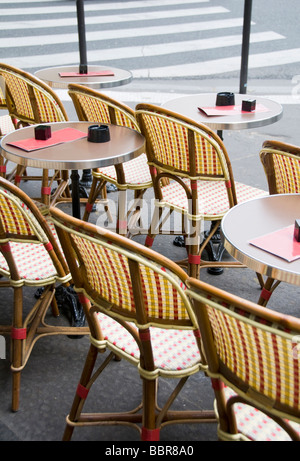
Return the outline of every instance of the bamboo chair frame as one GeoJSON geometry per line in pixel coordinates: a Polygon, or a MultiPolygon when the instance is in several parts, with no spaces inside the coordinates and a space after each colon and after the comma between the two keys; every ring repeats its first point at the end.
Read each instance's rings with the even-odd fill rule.
{"type": "MultiPolygon", "coordinates": [[[[92,175],[93,179],[91,188],[83,217],[83,221],[88,221],[91,212],[98,197],[102,195],[102,202],[104,201],[106,214],[109,212],[108,207],[105,203],[106,196],[106,185],[108,182],[115,185],[119,192],[118,209],[118,218],[116,226],[117,233],[126,234],[129,226],[132,232],[140,216],[140,210],[144,194],[148,188],[152,187],[152,182],[147,161],[146,155],[143,154],[137,158],[123,164],[119,164],[115,166],[92,169],[92,175]],[[134,201],[129,210],[126,210],[126,190],[134,190],[134,201]],[[130,226],[127,225],[130,218],[130,226]]],[[[68,92],[72,100],[79,120],[107,124],[114,124],[128,127],[135,130],[139,131],[139,127],[135,118],[135,112],[128,106],[104,94],[81,85],[74,84],[70,84],[68,92]]],[[[113,218],[108,214],[110,222],[113,218]]]]}
{"type": "MultiPolygon", "coordinates": [[[[15,129],[11,116],[7,114],[5,115],[0,116],[0,139],[5,135],[11,131],[15,129]]],[[[0,109],[8,111],[7,110],[7,106],[4,94],[0,83],[0,109]]],[[[0,164],[0,173],[2,176],[1,166],[0,164]]]]}
{"type": "Polygon", "coordinates": [[[149,229],[145,244],[151,248],[156,235],[163,232],[162,227],[164,223],[163,210],[167,209],[167,216],[175,211],[181,213],[183,225],[181,229],[174,231],[170,230],[170,234],[185,235],[188,258],[177,263],[187,268],[189,276],[199,277],[200,267],[246,267],[235,261],[206,261],[201,257],[204,250],[209,248],[210,241],[218,229],[222,218],[228,210],[242,200],[246,200],[255,196],[266,195],[264,191],[235,182],[227,150],[221,139],[211,130],[206,126],[163,108],[149,104],[137,104],[136,109],[136,116],[141,132],[146,137],[146,150],[152,178],[156,202],[152,222],[149,229]],[[210,221],[213,225],[208,233],[200,243],[201,225],[203,221],[210,221]]]}
{"type": "MultiPolygon", "coordinates": [[[[8,65],[4,63],[0,63],[0,78],[3,83],[7,108],[16,129],[26,126],[36,124],[67,121],[68,117],[62,102],[51,88],[39,79],[24,71],[8,65]]],[[[9,173],[2,171],[6,178],[12,181],[19,186],[22,180],[29,181],[41,181],[41,197],[37,198],[48,206],[55,203],[61,197],[70,199],[71,195],[68,187],[69,177],[68,171],[54,171],[52,176],[49,175],[49,170],[43,169],[42,176],[27,175],[26,167],[19,165],[9,173]],[[55,181],[58,185],[51,197],[51,187],[55,181]]],[[[2,169],[4,171],[7,164],[2,158],[2,169]]]]}
{"type": "Polygon", "coordinates": [[[241,441],[246,440],[278,440],[300,440],[300,402],[299,398],[300,386],[300,320],[274,311],[228,293],[198,280],[190,278],[188,282],[188,294],[193,300],[194,312],[197,317],[208,367],[208,374],[211,378],[215,395],[216,412],[218,416],[218,435],[221,440],[241,441]]]}
{"type": "Polygon", "coordinates": [[[70,335],[87,334],[89,328],[85,327],[56,326],[48,324],[45,318],[48,308],[52,306],[52,314],[57,317],[59,313],[55,297],[55,287],[57,283],[69,286],[71,279],[71,275],[64,257],[61,251],[59,242],[55,232],[54,227],[50,220],[42,215],[33,201],[19,188],[4,178],[0,178],[0,287],[5,288],[9,287],[13,289],[13,299],[12,320],[9,325],[0,325],[0,334],[11,336],[11,367],[13,380],[12,391],[12,410],[16,412],[19,408],[21,373],[27,363],[34,345],[41,337],[58,334],[70,335]],[[25,286],[43,288],[41,296],[30,306],[23,306],[24,302],[23,290],[25,286]]]}
{"type": "MultiPolygon", "coordinates": [[[[300,193],[300,147],[278,141],[270,140],[266,140],[263,145],[259,155],[267,180],[270,195],[277,194],[300,193]]],[[[266,306],[272,294],[281,282],[270,277],[268,277],[263,284],[263,288],[258,303],[262,305],[266,306]]]]}
{"type": "Polygon", "coordinates": [[[142,440],[159,440],[160,428],[167,424],[184,422],[215,422],[214,411],[172,411],[170,407],[190,375],[206,370],[206,365],[201,353],[201,343],[197,333],[198,329],[189,299],[185,295],[185,283],[188,275],[173,262],[153,251],[125,237],[67,215],[57,208],[51,208],[50,213],[57,230],[74,282],[74,288],[79,294],[91,332],[91,345],[65,429],[64,440],[70,440],[75,426],[126,424],[138,430],[142,440]],[[137,367],[142,382],[143,394],[142,404],[127,412],[101,413],[81,413],[90,388],[115,354],[137,367]],[[163,334],[167,345],[168,338],[172,333],[176,335],[184,334],[187,348],[189,343],[188,336],[192,332],[193,344],[190,349],[197,351],[195,359],[189,362],[188,351],[183,353],[182,365],[177,364],[164,367],[159,364],[165,358],[160,358],[164,353],[160,345],[160,356],[155,347],[155,335],[163,334]],[[157,391],[157,382],[159,377],[180,379],[163,408],[158,408],[156,403],[157,391]],[[112,352],[102,360],[98,368],[94,368],[97,355],[107,349],[112,352]],[[109,322],[113,322],[113,331],[109,331],[109,322]],[[127,338],[123,344],[121,336],[124,334],[127,338]],[[117,338],[112,337],[117,329],[117,338]]]}

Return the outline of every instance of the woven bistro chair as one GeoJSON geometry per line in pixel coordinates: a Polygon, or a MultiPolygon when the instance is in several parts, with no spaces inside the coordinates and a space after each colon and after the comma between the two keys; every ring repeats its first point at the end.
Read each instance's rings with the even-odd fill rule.
{"type": "MultiPolygon", "coordinates": [[[[0,138],[7,134],[15,129],[11,116],[8,114],[0,116],[0,138]]],[[[2,89],[0,84],[0,109],[8,111],[7,110],[7,106],[5,97],[2,89]]],[[[0,168],[0,172],[1,174],[1,170],[0,168]]]]}
{"type": "Polygon", "coordinates": [[[210,376],[215,394],[215,404],[218,417],[218,435],[221,440],[238,441],[248,440],[261,441],[300,440],[300,319],[275,312],[192,278],[188,282],[188,294],[194,299],[194,310],[197,317],[206,358],[208,363],[208,376],[210,376]]]}
{"type": "MultiPolygon", "coordinates": [[[[140,432],[142,440],[159,440],[160,428],[169,423],[192,422],[215,422],[214,411],[173,411],[169,408],[190,376],[206,368],[201,356],[201,347],[198,330],[189,300],[185,294],[186,273],[172,261],[145,247],[125,237],[90,223],[78,220],[67,215],[57,208],[51,208],[50,213],[57,230],[74,282],[74,287],[84,308],[91,333],[91,343],[84,368],[67,421],[64,440],[70,440],[75,426],[126,424],[135,428],[140,432]],[[136,368],[142,382],[143,404],[128,412],[82,413],[83,406],[93,383],[115,355],[123,358],[136,368]],[[157,383],[159,377],[179,379],[162,409],[156,408],[157,383]],[[101,361],[98,369],[94,368],[98,353],[102,353],[107,349],[112,352],[101,361]]],[[[95,408],[102,401],[101,389],[98,398],[92,402],[95,408]]]]}
{"type": "Polygon", "coordinates": [[[58,282],[68,287],[71,276],[60,247],[54,227],[49,217],[45,218],[30,198],[19,188],[4,178],[0,178],[0,288],[8,287],[13,288],[13,309],[11,325],[0,325],[0,335],[11,335],[11,367],[13,379],[12,404],[12,410],[17,411],[19,407],[20,384],[21,372],[27,363],[34,345],[39,338],[49,335],[59,334],[78,335],[87,333],[87,327],[55,326],[46,323],[45,316],[50,305],[55,316],[59,314],[55,296],[55,287],[58,282]],[[24,307],[24,287],[35,287],[44,289],[41,296],[35,301],[33,306],[27,309],[27,300],[24,307]]]}
{"type": "Polygon", "coordinates": [[[175,211],[181,213],[183,224],[182,228],[166,230],[171,234],[180,234],[185,236],[188,255],[187,260],[178,261],[178,264],[187,266],[189,275],[198,277],[200,266],[232,267],[236,265],[240,267],[240,263],[234,261],[224,262],[217,260],[204,261],[201,257],[204,249],[209,249],[210,241],[218,229],[222,218],[228,210],[239,202],[255,197],[266,195],[265,191],[237,182],[234,179],[228,154],[222,140],[206,126],[163,108],[148,104],[137,104],[136,109],[136,117],[140,127],[141,133],[145,136],[148,161],[151,171],[155,196],[155,208],[145,245],[151,248],[156,234],[165,233],[163,225],[167,217],[163,215],[163,209],[167,210],[167,216],[175,211]],[[203,240],[200,246],[201,224],[205,221],[209,221],[214,224],[203,240]]]}
{"type": "MultiPolygon", "coordinates": [[[[60,122],[68,120],[67,114],[61,101],[51,88],[39,79],[24,71],[0,62],[0,77],[4,83],[5,89],[5,97],[8,111],[17,129],[28,125],[55,122],[60,122]]],[[[44,169],[42,176],[38,176],[28,175],[25,167],[18,165],[14,171],[7,174],[7,178],[14,181],[15,184],[19,186],[22,180],[31,181],[41,181],[41,197],[38,198],[48,206],[53,203],[61,197],[70,199],[70,193],[68,185],[69,176],[67,171],[54,171],[51,176],[48,170],[44,169]],[[57,182],[57,187],[51,197],[52,183],[57,182]]]]}
{"type": "MultiPolygon", "coordinates": [[[[88,221],[90,214],[97,199],[101,193],[104,194],[102,198],[106,199],[106,192],[105,187],[108,182],[115,185],[119,191],[118,210],[117,232],[126,233],[128,225],[128,218],[132,217],[130,227],[132,231],[140,215],[139,211],[145,191],[152,186],[152,182],[146,155],[147,154],[143,154],[138,157],[130,161],[123,164],[101,168],[92,169],[92,185],[84,213],[83,220],[88,221]],[[125,200],[127,190],[134,190],[134,199],[133,206],[127,211],[125,200]]],[[[130,107],[106,95],[81,85],[73,84],[68,85],[69,94],[72,99],[79,120],[107,124],[114,124],[128,127],[133,129],[139,131],[134,112],[130,107]]]]}
{"type": "MultiPolygon", "coordinates": [[[[300,193],[300,147],[278,141],[268,140],[263,143],[262,149],[260,152],[260,157],[267,180],[270,195],[275,194],[279,194],[300,193]]],[[[272,278],[268,277],[265,282],[258,302],[260,304],[266,306],[272,294],[281,282],[272,278]]]]}

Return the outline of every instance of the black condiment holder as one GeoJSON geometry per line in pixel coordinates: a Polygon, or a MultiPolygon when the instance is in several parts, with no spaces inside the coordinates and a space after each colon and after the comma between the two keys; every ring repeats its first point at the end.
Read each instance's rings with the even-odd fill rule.
{"type": "Polygon", "coordinates": [[[110,138],[109,126],[105,125],[90,125],[88,129],[88,138],[87,138],[89,142],[98,143],[109,142],[110,138]]]}
{"type": "Polygon", "coordinates": [[[34,128],[35,133],[35,139],[38,140],[46,140],[50,138],[51,138],[51,127],[46,125],[39,125],[34,128]]]}
{"type": "Polygon", "coordinates": [[[234,93],[230,92],[221,92],[217,94],[216,101],[216,106],[231,106],[235,105],[235,97],[234,93]]]}
{"type": "Polygon", "coordinates": [[[300,219],[296,219],[295,222],[294,233],[294,237],[297,242],[300,242],[300,219]]]}

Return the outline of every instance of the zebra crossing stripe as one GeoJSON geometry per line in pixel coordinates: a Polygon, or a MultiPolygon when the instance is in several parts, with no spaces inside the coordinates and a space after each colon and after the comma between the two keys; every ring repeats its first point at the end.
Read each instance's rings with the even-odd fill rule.
{"type": "MultiPolygon", "coordinates": [[[[223,7],[206,7],[208,8],[183,9],[179,9],[137,13],[120,14],[116,13],[115,15],[85,16],[85,25],[100,24],[106,24],[111,23],[115,24],[119,23],[152,20],[170,19],[181,18],[185,16],[196,16],[225,13],[230,11],[223,7]]],[[[42,29],[47,27],[60,28],[77,25],[76,17],[75,16],[71,18],[65,18],[47,19],[35,21],[30,19],[27,21],[0,22],[0,30],[21,30],[32,29],[34,23],[34,29],[42,29]]]]}
{"type": "MultiPolygon", "coordinates": [[[[101,33],[97,31],[86,32],[86,41],[104,41],[112,39],[114,40],[122,38],[132,38],[163,35],[198,32],[203,31],[228,29],[230,28],[243,27],[243,18],[231,18],[233,19],[211,20],[211,21],[187,23],[158,26],[141,27],[125,29],[106,30],[101,33]]],[[[61,43],[78,43],[78,32],[73,33],[38,35],[23,35],[21,40],[19,40],[17,46],[20,47],[25,47],[37,45],[51,45],[61,43]]],[[[15,41],[10,38],[0,38],[0,47],[16,47],[15,41]]],[[[34,28],[34,23],[32,26],[32,31],[34,28]]]]}
{"type": "MultiPolygon", "coordinates": [[[[90,4],[84,4],[84,12],[97,11],[101,11],[125,9],[138,9],[147,7],[154,7],[182,5],[182,0],[163,0],[163,6],[161,0],[147,0],[146,2],[141,1],[138,3],[129,1],[124,3],[122,2],[118,2],[98,3],[94,2],[90,4]]],[[[67,13],[72,13],[76,12],[75,0],[69,5],[63,5],[59,2],[62,0],[52,0],[53,4],[55,1],[55,6],[48,6],[21,8],[5,8],[1,9],[1,15],[10,16],[23,15],[58,13],[58,14],[67,13]]],[[[14,0],[14,4],[38,3],[49,2],[49,0],[14,0]]],[[[189,0],[188,3],[193,4],[207,3],[211,0],[189,0]]]]}
{"type": "MultiPolygon", "coordinates": [[[[101,59],[106,62],[117,59],[120,60],[124,59],[150,57],[168,55],[176,53],[186,53],[190,51],[206,50],[224,47],[236,46],[241,44],[241,39],[240,35],[216,37],[214,40],[208,39],[185,41],[143,46],[124,47],[111,49],[105,49],[101,50],[101,59]]],[[[60,54],[35,55],[13,58],[7,58],[5,63],[15,66],[21,66],[23,69],[42,66],[48,67],[54,65],[68,65],[78,63],[78,51],[60,54]]],[[[281,39],[285,37],[273,32],[265,32],[263,33],[252,34],[251,39],[251,43],[281,39]]],[[[88,63],[99,62],[99,50],[91,50],[88,54],[88,63]]],[[[150,70],[155,73],[155,68],[150,70]]],[[[180,66],[176,66],[176,69],[180,69],[180,66]]]]}

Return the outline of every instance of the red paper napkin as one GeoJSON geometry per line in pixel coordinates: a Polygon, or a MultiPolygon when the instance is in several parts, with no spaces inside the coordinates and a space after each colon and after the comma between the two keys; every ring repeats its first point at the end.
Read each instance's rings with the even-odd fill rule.
{"type": "Polygon", "coordinates": [[[82,74],[83,73],[75,72],[63,72],[59,73],[59,76],[63,78],[64,77],[86,77],[105,76],[113,76],[115,75],[112,71],[108,70],[105,70],[101,71],[95,71],[82,74]]]}
{"type": "Polygon", "coordinates": [[[6,143],[8,144],[21,149],[28,152],[48,147],[67,142],[70,142],[82,138],[87,137],[87,133],[81,131],[73,128],[66,128],[56,131],[52,131],[51,138],[44,140],[37,140],[34,138],[30,138],[18,141],[6,143]]]}

